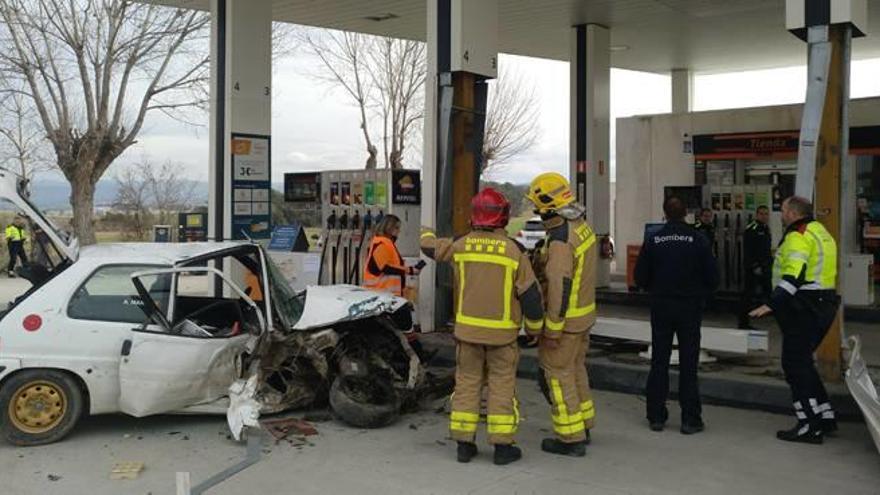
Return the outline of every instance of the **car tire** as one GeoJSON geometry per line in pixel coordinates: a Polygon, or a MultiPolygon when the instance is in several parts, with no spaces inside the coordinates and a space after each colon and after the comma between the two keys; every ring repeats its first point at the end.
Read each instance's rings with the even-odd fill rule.
{"type": "Polygon", "coordinates": [[[361,428],[380,428],[391,424],[399,417],[401,406],[399,398],[391,385],[365,377],[345,376],[337,376],[331,386],[329,396],[331,408],[337,418],[349,425],[361,428]],[[365,387],[370,387],[369,398],[363,391],[365,387]]]}
{"type": "Polygon", "coordinates": [[[69,434],[76,425],[84,411],[84,395],[78,383],[68,374],[53,370],[25,370],[12,375],[0,388],[0,413],[2,417],[0,424],[0,434],[9,443],[19,446],[35,446],[57,442],[69,434]]]}

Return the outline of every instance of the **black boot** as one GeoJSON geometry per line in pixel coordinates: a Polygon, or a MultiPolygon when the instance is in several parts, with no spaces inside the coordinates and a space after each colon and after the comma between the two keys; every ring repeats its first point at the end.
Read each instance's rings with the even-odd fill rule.
{"type": "Polygon", "coordinates": [[[582,441],[570,443],[563,442],[555,438],[547,438],[542,441],[541,449],[546,452],[561,455],[576,457],[582,457],[586,455],[586,444],[582,441]]]}
{"type": "Polygon", "coordinates": [[[514,445],[500,444],[495,444],[494,459],[493,461],[495,465],[506,465],[521,459],[522,453],[520,449],[514,445]]]}
{"type": "Polygon", "coordinates": [[[824,434],[828,434],[836,432],[838,429],[838,425],[836,419],[832,417],[830,418],[825,418],[823,417],[820,421],[820,428],[824,434]]]}
{"type": "Polygon", "coordinates": [[[477,447],[475,443],[458,441],[457,450],[457,461],[461,463],[467,463],[471,461],[473,457],[477,456],[478,451],[477,447]]]}
{"type": "Polygon", "coordinates": [[[784,441],[793,442],[813,444],[823,444],[823,432],[819,427],[811,426],[809,422],[805,421],[799,421],[794,427],[788,430],[783,430],[777,431],[777,438],[784,441]]]}
{"type": "Polygon", "coordinates": [[[695,434],[704,431],[705,427],[704,422],[700,419],[695,420],[691,420],[682,422],[680,429],[680,433],[687,435],[695,434]]]}

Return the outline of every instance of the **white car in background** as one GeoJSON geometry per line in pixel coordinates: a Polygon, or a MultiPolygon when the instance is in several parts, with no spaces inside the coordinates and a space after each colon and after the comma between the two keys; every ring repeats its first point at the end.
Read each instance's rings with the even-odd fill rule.
{"type": "Polygon", "coordinates": [[[248,242],[146,243],[101,244],[80,248],[74,238],[58,229],[26,199],[24,183],[12,173],[0,168],[0,199],[11,203],[32,220],[34,240],[47,251],[47,265],[27,264],[18,273],[34,285],[0,313],[0,436],[15,445],[38,445],[57,441],[68,435],[82,416],[121,412],[136,416],[175,412],[226,413],[236,440],[245,426],[255,426],[260,413],[271,413],[328,401],[339,419],[360,427],[379,427],[394,421],[411,394],[420,392],[425,373],[402,331],[411,328],[410,306],[405,299],[352,286],[313,287],[295,293],[260,245],[248,242]]]}
{"type": "Polygon", "coordinates": [[[538,242],[544,238],[546,233],[543,223],[540,217],[536,216],[526,221],[521,229],[516,235],[515,240],[529,250],[533,250],[538,242]]]}

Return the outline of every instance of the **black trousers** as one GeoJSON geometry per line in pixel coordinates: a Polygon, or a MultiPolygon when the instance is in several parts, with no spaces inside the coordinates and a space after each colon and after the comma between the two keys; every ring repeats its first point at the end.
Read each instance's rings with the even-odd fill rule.
{"type": "Polygon", "coordinates": [[[23,266],[28,262],[23,241],[9,241],[7,244],[9,253],[8,272],[13,272],[16,262],[16,258],[20,259],[22,266],[23,266]]]}
{"type": "Polygon", "coordinates": [[[701,404],[697,373],[698,369],[701,333],[700,333],[703,305],[703,299],[697,298],[653,297],[651,305],[652,349],[651,367],[648,377],[646,390],[647,402],[647,419],[651,422],[665,422],[668,418],[668,411],[666,405],[669,389],[669,368],[674,336],[678,337],[679,361],[679,398],[682,422],[691,423],[701,421],[701,404]]]}
{"type": "Polygon", "coordinates": [[[807,416],[812,417],[820,411],[816,411],[817,405],[828,403],[828,395],[815,366],[814,353],[827,333],[837,313],[840,299],[831,291],[806,291],[802,290],[781,307],[776,308],[774,314],[782,332],[783,340],[781,362],[785,378],[791,389],[793,401],[807,411],[807,416]]]}
{"type": "Polygon", "coordinates": [[[770,296],[772,290],[771,283],[771,271],[769,266],[765,266],[759,269],[759,273],[756,274],[754,268],[747,267],[744,274],[744,287],[741,295],[740,304],[740,308],[738,316],[738,323],[741,328],[750,325],[750,320],[748,313],[760,305],[766,303],[770,296]]]}

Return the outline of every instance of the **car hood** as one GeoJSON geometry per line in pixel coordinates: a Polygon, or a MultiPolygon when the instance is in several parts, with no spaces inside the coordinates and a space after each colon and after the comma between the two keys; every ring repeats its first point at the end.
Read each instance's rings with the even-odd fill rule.
{"type": "Polygon", "coordinates": [[[409,303],[406,299],[386,293],[378,292],[351,285],[335,285],[331,286],[308,286],[305,291],[306,295],[302,315],[293,327],[294,330],[306,330],[331,326],[339,323],[372,317],[387,313],[393,313],[409,303]]]}

